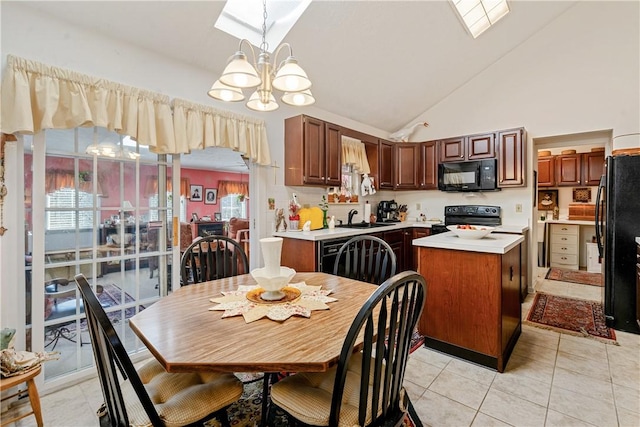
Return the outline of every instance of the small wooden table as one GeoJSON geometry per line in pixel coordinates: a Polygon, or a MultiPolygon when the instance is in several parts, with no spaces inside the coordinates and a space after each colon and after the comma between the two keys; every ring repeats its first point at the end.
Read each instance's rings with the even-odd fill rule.
{"type": "MultiPolygon", "coordinates": [[[[16,416],[10,419],[2,418],[2,424],[4,425],[15,422],[33,414],[36,419],[36,423],[38,427],[43,426],[43,420],[41,410],[41,406],[38,391],[35,382],[35,377],[41,373],[41,366],[22,374],[6,378],[0,378],[0,391],[4,391],[17,386],[23,383],[27,383],[27,391],[31,406],[31,411],[16,416]]],[[[21,392],[3,397],[2,401],[15,397],[21,394],[21,392]]]]}
{"type": "MultiPolygon", "coordinates": [[[[249,274],[186,286],[181,288],[129,319],[131,328],[168,372],[216,371],[221,372],[324,372],[337,363],[346,334],[361,307],[377,287],[371,284],[318,272],[296,274],[290,283],[304,281],[308,285],[322,285],[322,289],[333,289],[332,295],[339,301],[330,303],[328,310],[313,311],[310,318],[292,317],[283,322],[278,322],[265,318],[249,323],[241,316],[221,319],[222,311],[208,311],[215,303],[209,302],[210,298],[220,296],[222,291],[236,290],[239,285],[256,285],[255,281],[249,274]]],[[[263,401],[263,424],[265,420],[267,396],[265,391],[263,401]]],[[[265,378],[265,390],[269,384],[265,378]]]]}

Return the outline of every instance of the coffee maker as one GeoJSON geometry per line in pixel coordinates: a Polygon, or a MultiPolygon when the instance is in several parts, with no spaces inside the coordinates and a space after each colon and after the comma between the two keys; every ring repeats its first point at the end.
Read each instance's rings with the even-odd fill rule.
{"type": "Polygon", "coordinates": [[[397,210],[398,206],[394,199],[389,201],[380,201],[377,208],[377,222],[399,222],[398,217],[397,219],[398,214],[397,210]]]}

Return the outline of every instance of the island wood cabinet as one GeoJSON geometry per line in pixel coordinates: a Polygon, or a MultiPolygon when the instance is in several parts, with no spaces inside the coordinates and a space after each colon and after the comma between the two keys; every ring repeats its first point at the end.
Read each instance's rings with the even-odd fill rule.
{"type": "Polygon", "coordinates": [[[299,186],[304,185],[312,185],[325,186],[341,184],[341,127],[309,116],[301,115],[285,119],[285,185],[299,186]]]}
{"type": "Polygon", "coordinates": [[[517,128],[515,129],[498,131],[498,187],[502,188],[515,187],[522,187],[526,185],[525,160],[526,148],[525,150],[526,138],[524,128],[517,128]]]}
{"type": "Polygon", "coordinates": [[[476,160],[496,157],[495,144],[495,133],[486,133],[477,135],[465,136],[445,139],[440,141],[440,162],[456,162],[468,160],[476,160]]]}
{"type": "Polygon", "coordinates": [[[538,157],[538,172],[537,177],[538,183],[538,187],[551,187],[555,186],[555,156],[548,156],[546,157],[538,157]]]}
{"type": "Polygon", "coordinates": [[[419,247],[419,272],[427,281],[427,295],[424,309],[418,324],[419,333],[425,336],[426,346],[484,365],[503,373],[513,348],[521,332],[520,275],[520,244],[503,254],[475,252],[435,248],[419,247]]]}

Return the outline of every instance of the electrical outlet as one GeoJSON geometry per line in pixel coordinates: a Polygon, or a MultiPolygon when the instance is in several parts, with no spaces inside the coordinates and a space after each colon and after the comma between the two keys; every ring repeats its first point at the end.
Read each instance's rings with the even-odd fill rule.
{"type": "Polygon", "coordinates": [[[422,209],[421,207],[421,203],[416,203],[416,210],[418,210],[418,211],[422,209]]]}
{"type": "Polygon", "coordinates": [[[522,213],[522,204],[516,204],[515,209],[516,213],[522,213]]]}

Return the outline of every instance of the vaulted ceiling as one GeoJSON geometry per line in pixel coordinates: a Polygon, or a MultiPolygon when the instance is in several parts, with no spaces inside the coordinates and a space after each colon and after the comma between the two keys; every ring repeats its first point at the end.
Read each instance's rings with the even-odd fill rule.
{"type": "MultiPolygon", "coordinates": [[[[402,128],[543,28],[573,5],[576,1],[510,1],[511,12],[502,21],[475,40],[465,31],[449,1],[324,1],[314,0],[284,40],[291,44],[299,61],[313,82],[312,90],[316,100],[316,107],[389,132],[402,128]]],[[[228,58],[237,48],[238,40],[212,27],[224,5],[224,1],[84,1],[80,2],[30,1],[22,4],[60,19],[210,71],[213,82],[223,70],[228,58]]],[[[220,102],[212,100],[220,108],[220,102]]]]}

